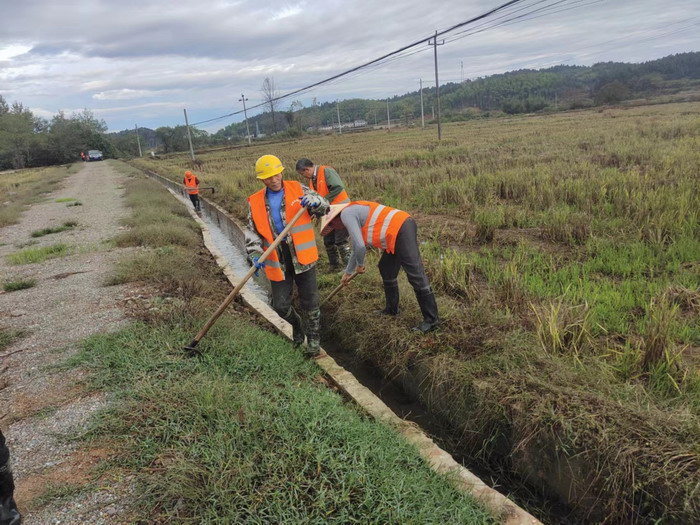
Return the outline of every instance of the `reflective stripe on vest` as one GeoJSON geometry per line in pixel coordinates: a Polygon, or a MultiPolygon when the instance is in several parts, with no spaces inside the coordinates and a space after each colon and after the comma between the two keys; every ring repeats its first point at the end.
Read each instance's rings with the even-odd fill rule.
{"type": "MultiPolygon", "coordinates": [[[[329,191],[325,177],[325,166],[318,166],[316,178],[316,190],[322,197],[326,197],[329,193],[329,191]]],[[[340,204],[350,202],[349,197],[344,188],[333,200],[330,204],[340,204]]]]}
{"type": "MultiPolygon", "coordinates": [[[[308,213],[304,213],[293,226],[290,231],[297,258],[300,264],[306,265],[317,261],[318,255],[312,221],[308,213]]],[[[258,234],[263,237],[263,246],[265,250],[270,246],[274,239],[265,201],[265,188],[248,197],[251,210],[252,219],[258,234]]],[[[300,201],[304,194],[302,186],[298,181],[283,181],[285,205],[285,223],[289,223],[301,206],[300,201]]],[[[275,249],[266,259],[264,268],[267,276],[271,281],[284,281],[284,275],[277,251],[275,249]]]]}
{"type": "Polygon", "coordinates": [[[355,201],[350,204],[355,204],[369,206],[370,210],[366,221],[361,230],[365,244],[370,245],[393,254],[395,250],[396,238],[402,225],[410,216],[407,212],[379,204],[374,202],[364,201],[355,201]]]}
{"type": "Polygon", "coordinates": [[[197,194],[200,192],[197,188],[196,177],[192,176],[193,177],[187,177],[187,175],[184,179],[184,184],[187,188],[191,188],[193,189],[188,189],[188,194],[193,195],[197,194]]]}

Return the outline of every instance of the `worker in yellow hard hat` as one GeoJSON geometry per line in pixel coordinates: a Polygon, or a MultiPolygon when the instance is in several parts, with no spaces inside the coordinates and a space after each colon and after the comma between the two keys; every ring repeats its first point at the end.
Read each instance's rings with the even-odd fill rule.
{"type": "Polygon", "coordinates": [[[318,259],[318,253],[311,216],[324,216],[329,206],[328,201],[299,182],[283,180],[284,167],[279,158],[273,155],[262,155],[255,164],[255,175],[266,187],[248,197],[249,210],[247,231],[245,233],[247,254],[251,264],[264,271],[271,284],[273,309],[292,325],[294,345],[302,346],[306,338],[306,354],[312,356],[318,355],[320,348],[320,319],[319,298],[315,266],[318,259]],[[302,207],[308,211],[297,220],[290,233],[262,263],[257,260],[302,207]],[[293,286],[296,282],[301,310],[301,317],[292,304],[293,286]]]}

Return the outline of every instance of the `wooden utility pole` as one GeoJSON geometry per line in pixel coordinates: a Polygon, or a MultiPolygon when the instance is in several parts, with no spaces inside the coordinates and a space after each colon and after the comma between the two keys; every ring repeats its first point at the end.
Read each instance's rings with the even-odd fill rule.
{"type": "Polygon", "coordinates": [[[188,119],[186,109],[183,109],[187,131],[187,133],[189,144],[191,156],[192,161],[195,161],[195,157],[193,149],[193,147],[188,119]]]}
{"type": "Polygon", "coordinates": [[[339,108],[339,103],[337,99],[336,102],[337,116],[338,122],[338,126],[339,134],[342,134],[342,128],[340,119],[339,108]]]}
{"type": "Polygon", "coordinates": [[[437,37],[437,31],[435,31],[435,36],[431,43],[429,40],[429,45],[433,45],[434,49],[435,78],[436,84],[436,94],[437,116],[438,136],[438,140],[441,140],[441,127],[440,110],[439,87],[438,72],[437,49],[437,45],[444,45],[444,39],[438,44],[437,37]]]}
{"type": "Polygon", "coordinates": [[[425,128],[424,109],[423,95],[422,88],[422,79],[419,79],[420,87],[420,96],[421,110],[421,114],[422,128],[425,128]]]}
{"type": "Polygon", "coordinates": [[[247,137],[249,145],[251,144],[251,141],[249,128],[247,116],[247,112],[245,103],[248,99],[247,100],[243,94],[242,94],[240,100],[238,101],[243,103],[244,112],[244,116],[246,125],[246,129],[247,137]]]}
{"type": "Polygon", "coordinates": [[[138,131],[138,127],[135,123],[135,129],[138,147],[139,153],[139,157],[142,157],[142,151],[141,147],[140,142],[138,131]]]}

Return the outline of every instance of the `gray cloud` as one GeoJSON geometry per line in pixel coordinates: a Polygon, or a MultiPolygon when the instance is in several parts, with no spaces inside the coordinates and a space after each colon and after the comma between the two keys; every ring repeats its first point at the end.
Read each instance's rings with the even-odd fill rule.
{"type": "MultiPolygon", "coordinates": [[[[177,0],[151,2],[95,0],[70,1],[28,0],[4,6],[0,29],[0,94],[46,113],[64,108],[87,108],[106,119],[111,130],[132,127],[134,122],[152,126],[178,124],[185,106],[195,122],[236,110],[241,92],[251,99],[250,105],[260,101],[260,86],[265,76],[272,76],[281,93],[302,87],[379,56],[498,5],[504,0],[444,0],[438,3],[421,0],[375,0],[215,1],[205,6],[177,0]],[[16,45],[31,46],[29,51],[8,57],[2,51],[16,45]]],[[[644,61],[680,51],[699,50],[700,36],[700,3],[696,0],[609,0],[460,38],[458,34],[444,36],[448,43],[439,49],[441,82],[461,80],[462,68],[467,79],[517,68],[551,66],[559,63],[584,64],[610,60],[644,61]]],[[[306,104],[315,96],[322,100],[358,97],[380,98],[416,89],[418,77],[429,83],[433,78],[432,52],[426,44],[422,52],[319,88],[299,98],[306,104]]],[[[234,119],[214,124],[220,127],[234,119]]]]}

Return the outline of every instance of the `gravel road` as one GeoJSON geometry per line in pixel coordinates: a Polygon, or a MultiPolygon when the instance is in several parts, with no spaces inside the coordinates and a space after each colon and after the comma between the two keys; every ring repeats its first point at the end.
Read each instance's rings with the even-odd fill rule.
{"type": "Polygon", "coordinates": [[[22,215],[21,223],[0,229],[0,280],[35,279],[37,284],[33,288],[0,294],[0,326],[22,332],[22,337],[0,352],[0,425],[7,437],[14,464],[17,503],[24,515],[26,525],[69,523],[111,524],[128,522],[121,503],[132,488],[128,478],[112,483],[101,479],[99,490],[43,506],[36,500],[50,487],[79,486],[90,480],[90,468],[110,452],[97,450],[81,450],[80,445],[65,438],[82,432],[92,414],[110,403],[104,395],[87,393],[80,385],[81,372],[51,368],[79,350],[79,342],[92,334],[113,331],[128,323],[121,304],[136,292],[130,285],[105,287],[105,282],[115,262],[130,250],[112,248],[107,242],[121,230],[120,221],[128,212],[123,203],[124,178],[109,161],[84,164],[80,171],[65,180],[61,189],[48,196],[44,202],[32,206],[22,215]],[[33,241],[38,241],[33,247],[64,243],[71,246],[71,255],[39,263],[17,266],[10,266],[5,258],[33,241]],[[30,235],[33,231],[62,225],[65,221],[78,221],[78,226],[74,229],[33,239],[30,235]],[[69,202],[55,202],[63,198],[77,199],[83,206],[68,206],[69,202]]]}

